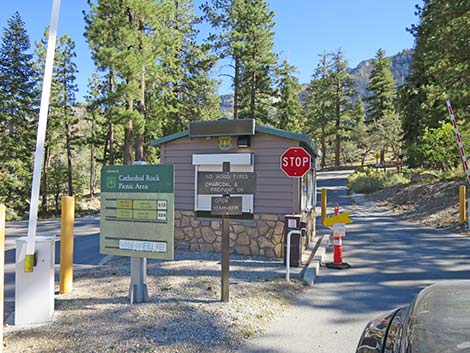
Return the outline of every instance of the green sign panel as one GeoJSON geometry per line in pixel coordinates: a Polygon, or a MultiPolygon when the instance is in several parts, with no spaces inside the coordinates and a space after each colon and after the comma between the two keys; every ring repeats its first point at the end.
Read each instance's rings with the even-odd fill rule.
{"type": "Polygon", "coordinates": [[[103,166],[101,173],[101,204],[100,227],[100,252],[106,254],[163,259],[173,260],[174,254],[174,175],[173,165],[135,165],[131,166],[103,166]]]}

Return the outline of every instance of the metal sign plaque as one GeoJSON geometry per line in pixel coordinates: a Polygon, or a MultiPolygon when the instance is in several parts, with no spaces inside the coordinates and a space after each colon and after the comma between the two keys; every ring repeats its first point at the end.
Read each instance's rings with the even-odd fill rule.
{"type": "Polygon", "coordinates": [[[100,226],[100,252],[105,254],[173,260],[174,254],[174,173],[172,165],[134,165],[132,166],[103,166],[101,173],[101,203],[100,226]]]}
{"type": "Polygon", "coordinates": [[[221,197],[212,197],[211,202],[211,215],[242,215],[242,197],[235,197],[223,196],[221,197]]]}
{"type": "Polygon", "coordinates": [[[256,173],[252,172],[198,172],[198,194],[254,194],[256,190],[256,173]]]}

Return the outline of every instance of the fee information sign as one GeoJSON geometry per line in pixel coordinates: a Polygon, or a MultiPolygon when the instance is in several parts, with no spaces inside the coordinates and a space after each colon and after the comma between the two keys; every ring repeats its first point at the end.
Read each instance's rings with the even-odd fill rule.
{"type": "Polygon", "coordinates": [[[172,260],[174,255],[174,172],[173,165],[130,165],[128,166],[104,166],[101,171],[101,203],[100,226],[100,253],[107,254],[172,260]]]}

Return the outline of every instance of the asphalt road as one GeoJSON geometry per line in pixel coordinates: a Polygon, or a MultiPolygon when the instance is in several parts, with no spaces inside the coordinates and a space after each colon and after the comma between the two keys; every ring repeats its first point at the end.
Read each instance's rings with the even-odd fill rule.
{"type": "MultiPolygon", "coordinates": [[[[74,226],[74,271],[84,267],[95,266],[104,260],[106,256],[99,253],[99,216],[76,218],[74,226]]],[[[15,255],[16,240],[20,237],[27,236],[28,221],[21,221],[19,222],[8,222],[6,226],[6,238],[5,245],[6,249],[5,256],[5,319],[10,319],[7,323],[11,323],[11,314],[14,312],[15,282],[15,255]]],[[[47,236],[56,235],[56,246],[55,250],[56,264],[56,283],[58,283],[58,275],[60,260],[60,219],[53,219],[55,220],[39,221],[37,228],[37,236],[47,236]]]]}
{"type": "MultiPolygon", "coordinates": [[[[428,285],[437,281],[449,279],[470,279],[470,239],[463,236],[423,227],[402,221],[384,209],[377,208],[374,204],[362,198],[354,198],[359,204],[354,203],[346,194],[346,179],[348,171],[319,173],[319,189],[324,187],[328,189],[328,203],[331,213],[333,202],[339,202],[341,211],[350,210],[353,223],[348,225],[346,237],[343,241],[343,251],[344,261],[351,264],[352,268],[345,270],[334,270],[322,267],[317,283],[295,302],[291,309],[284,317],[270,325],[264,335],[249,341],[247,346],[240,352],[325,353],[353,353],[365,325],[373,318],[396,307],[408,304],[418,291],[428,285]]],[[[325,231],[320,225],[319,232],[325,231]]]]}

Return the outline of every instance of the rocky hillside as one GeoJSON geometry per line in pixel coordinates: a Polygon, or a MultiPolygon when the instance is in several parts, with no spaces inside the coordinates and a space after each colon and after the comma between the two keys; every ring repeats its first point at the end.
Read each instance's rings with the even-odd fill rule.
{"type": "MultiPolygon", "coordinates": [[[[390,57],[392,62],[391,69],[394,78],[398,86],[402,85],[407,77],[410,73],[410,69],[412,58],[413,50],[403,50],[403,51],[390,57]]],[[[348,70],[351,75],[354,79],[356,88],[360,96],[364,97],[370,95],[367,90],[370,74],[372,70],[372,63],[373,59],[369,59],[361,62],[354,68],[348,70]]]]}
{"type": "MultiPolygon", "coordinates": [[[[408,49],[402,51],[399,53],[390,57],[392,62],[391,69],[393,75],[396,81],[398,86],[402,85],[407,77],[410,73],[410,69],[413,51],[413,50],[408,49]]],[[[361,62],[354,68],[348,70],[348,71],[354,79],[356,88],[360,96],[363,97],[370,95],[367,88],[372,67],[372,59],[368,59],[361,62]]],[[[220,96],[221,100],[220,109],[225,116],[229,116],[232,114],[233,100],[233,94],[228,94],[226,95],[220,96]]],[[[307,87],[307,84],[303,84],[304,91],[307,87]]],[[[302,98],[305,92],[301,92],[301,100],[302,98]]]]}

